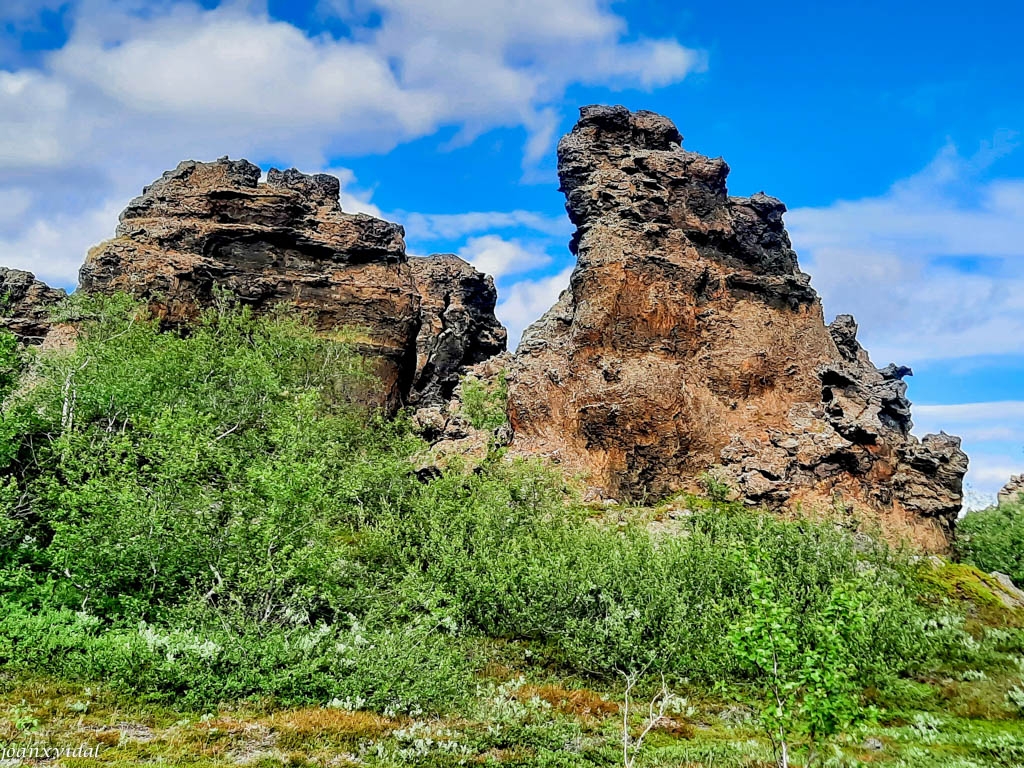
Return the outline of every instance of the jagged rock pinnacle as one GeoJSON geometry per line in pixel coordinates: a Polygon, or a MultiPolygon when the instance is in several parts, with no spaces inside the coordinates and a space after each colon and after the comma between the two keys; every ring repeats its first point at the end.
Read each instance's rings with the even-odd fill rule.
{"type": "Polygon", "coordinates": [[[579,258],[568,289],[550,311],[526,331],[511,376],[510,415],[515,433],[513,451],[545,455],[589,479],[596,494],[642,498],[694,487],[700,474],[713,468],[751,502],[783,507],[803,501],[832,504],[834,496],[873,511],[901,514],[923,539],[940,548],[961,505],[961,485],[967,462],[956,438],[932,435],[920,442],[912,436],[902,368],[876,369],[856,339],[856,322],[844,315],[826,327],[819,298],[799,266],[783,223],[784,204],[770,196],[731,197],[726,189],[727,163],[682,149],[682,136],[669,119],[647,112],[596,106],[582,108],[579,122],[558,146],[559,176],[569,215],[577,228],[570,246],[579,258]]]}

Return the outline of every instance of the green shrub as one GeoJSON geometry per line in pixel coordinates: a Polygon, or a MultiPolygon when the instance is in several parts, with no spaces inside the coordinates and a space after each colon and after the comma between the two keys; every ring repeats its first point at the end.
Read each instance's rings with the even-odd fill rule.
{"type": "Polygon", "coordinates": [[[485,382],[473,377],[465,377],[461,384],[462,411],[474,428],[488,430],[496,429],[507,422],[507,383],[504,371],[502,371],[494,382],[485,382]]]}
{"type": "MultiPolygon", "coordinates": [[[[824,733],[846,715],[812,703],[834,693],[843,707],[858,686],[880,685],[931,663],[933,653],[970,653],[960,624],[931,616],[917,599],[917,577],[901,555],[881,546],[865,547],[831,524],[782,520],[729,503],[718,486],[676,535],[655,535],[639,524],[612,528],[593,521],[567,496],[562,477],[532,462],[509,463],[497,454],[471,474],[453,468],[430,483],[418,481],[412,458],[423,448],[404,417],[386,420],[367,406],[376,383],[345,337],[325,338],[283,313],[262,317],[223,303],[186,331],[166,331],[127,297],[73,299],[60,311],[82,324],[75,346],[23,355],[0,338],[0,388],[7,387],[0,419],[0,662],[74,679],[93,680],[198,707],[228,699],[266,697],[291,702],[359,701],[378,710],[438,710],[458,705],[470,688],[480,636],[512,639],[577,672],[618,678],[620,672],[643,670],[708,682],[757,684],[763,669],[750,662],[758,648],[735,645],[735,632],[764,624],[765,582],[793,649],[792,674],[807,674],[819,661],[835,674],[815,687],[802,680],[795,706],[824,733]]],[[[491,388],[472,379],[464,383],[464,408],[477,427],[495,428],[505,421],[504,379],[491,388]]]]}
{"type": "Polygon", "coordinates": [[[370,626],[352,618],[340,623],[267,628],[248,623],[225,628],[212,622],[196,625],[176,620],[162,626],[142,623],[132,627],[110,627],[94,616],[65,609],[33,612],[20,605],[0,601],[0,662],[73,680],[100,680],[119,691],[187,707],[203,708],[219,702],[255,697],[285,704],[314,702],[324,706],[335,700],[351,702],[350,708],[368,707],[389,712],[443,711],[465,700],[472,686],[470,658],[460,640],[436,632],[422,621],[396,626],[370,626]]]}
{"type": "Polygon", "coordinates": [[[413,509],[382,518],[363,542],[370,569],[394,572],[395,603],[443,617],[455,626],[495,636],[541,641],[572,667],[613,675],[615,670],[650,669],[713,681],[744,676],[745,670],[728,643],[730,628],[752,606],[750,562],[759,561],[794,620],[801,644],[814,648],[815,634],[839,587],[856,596],[864,620],[852,646],[856,650],[858,680],[878,679],[913,667],[927,657],[924,610],[917,605],[911,570],[884,547],[860,553],[849,535],[828,524],[789,523],[724,504],[690,517],[685,536],[656,537],[637,525],[614,531],[580,519],[563,501],[560,478],[530,466],[495,463],[473,476],[452,473],[426,487],[413,509]]]}
{"type": "Polygon", "coordinates": [[[352,542],[366,522],[419,490],[409,458],[420,446],[403,419],[386,421],[363,405],[375,385],[364,362],[344,340],[322,338],[286,315],[258,318],[245,309],[225,305],[209,312],[188,333],[162,332],[157,322],[125,297],[76,299],[64,310],[84,321],[74,349],[39,354],[24,385],[6,400],[2,419],[9,442],[0,491],[0,596],[8,610],[0,626],[0,660],[69,677],[108,680],[155,695],[183,695],[191,704],[254,695],[325,702],[335,697],[357,697],[380,707],[438,706],[466,688],[465,655],[454,639],[418,621],[382,623],[373,619],[373,580],[353,555],[352,542]]]}
{"type": "Polygon", "coordinates": [[[195,599],[242,609],[254,619],[293,622],[298,614],[310,620],[329,619],[343,606],[339,601],[355,567],[345,555],[344,532],[415,484],[405,458],[417,445],[400,423],[386,424],[356,402],[371,382],[364,363],[346,343],[317,337],[306,326],[284,317],[256,318],[245,308],[211,310],[189,334],[161,333],[157,323],[124,298],[98,299],[97,319],[86,323],[73,350],[41,355],[33,366],[33,382],[8,401],[3,421],[18,434],[18,447],[7,467],[6,514],[7,567],[25,566],[49,576],[52,600],[69,607],[84,606],[99,616],[154,620],[164,608],[195,599]],[[15,504],[31,507],[31,515],[16,515],[15,504]]]}
{"type": "Polygon", "coordinates": [[[764,575],[757,564],[752,564],[751,604],[730,635],[731,647],[740,661],[752,675],[760,694],[752,698],[774,749],[778,765],[788,767],[791,750],[797,739],[805,740],[807,749],[806,765],[814,764],[817,750],[864,713],[859,704],[860,686],[855,679],[857,664],[857,637],[870,619],[866,610],[869,600],[857,591],[862,585],[837,584],[817,615],[808,619],[813,623],[808,634],[800,630],[800,618],[793,614],[790,604],[773,579],[764,575]]]}
{"type": "Polygon", "coordinates": [[[962,560],[975,566],[986,572],[998,571],[1007,574],[1018,584],[1024,584],[1024,502],[1019,501],[969,513],[957,523],[956,536],[957,552],[962,560]]]}

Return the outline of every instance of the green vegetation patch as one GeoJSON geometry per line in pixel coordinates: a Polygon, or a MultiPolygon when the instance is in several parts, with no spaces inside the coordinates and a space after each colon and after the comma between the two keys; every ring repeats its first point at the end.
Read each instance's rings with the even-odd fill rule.
{"type": "MultiPolygon", "coordinates": [[[[923,570],[902,553],[859,539],[829,522],[787,521],[730,502],[719,487],[672,519],[671,532],[650,530],[643,514],[606,524],[566,493],[564,478],[537,462],[509,461],[497,451],[474,472],[452,470],[426,482],[415,473],[414,457],[424,448],[403,415],[387,421],[369,407],[376,383],[345,333],[325,338],[283,313],[261,317],[228,303],[209,311],[189,330],[167,331],[128,298],[73,299],[63,311],[81,319],[80,336],[71,348],[24,351],[4,337],[0,341],[0,664],[10,682],[3,695],[6,744],[36,733],[90,734],[112,747],[101,763],[288,764],[465,765],[766,765],[786,750],[794,763],[923,765],[939,753],[978,765],[1001,765],[984,738],[1014,754],[1024,697],[1024,635],[1007,621],[995,627],[990,578],[969,565],[923,570]],[[1002,723],[985,737],[956,717],[1002,723]],[[885,728],[882,756],[858,742],[885,728]],[[935,735],[919,714],[947,716],[935,735]]],[[[464,409],[484,429],[504,421],[504,384],[463,383],[464,409]]]]}

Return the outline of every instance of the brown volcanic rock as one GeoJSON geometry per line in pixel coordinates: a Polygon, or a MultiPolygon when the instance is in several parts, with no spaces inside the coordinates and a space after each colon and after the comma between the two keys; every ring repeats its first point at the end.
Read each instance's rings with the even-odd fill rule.
{"type": "Polygon", "coordinates": [[[335,176],[270,169],[265,183],[260,183],[260,169],[248,161],[223,159],[212,163],[184,162],[145,189],[122,213],[115,238],[92,249],[80,273],[81,290],[107,293],[122,290],[149,301],[152,309],[169,323],[186,322],[215,300],[216,291],[225,290],[260,311],[287,301],[324,332],[346,327],[358,332],[362,351],[378,361],[377,372],[386,388],[385,404],[392,409],[403,403],[438,404],[450,397],[464,369],[505,350],[505,332],[494,316],[496,296],[493,282],[456,256],[446,255],[410,260],[406,257],[403,227],[367,215],[343,213],[339,201],[339,181],[335,176]]]}
{"type": "Polygon", "coordinates": [[[417,341],[417,365],[409,399],[414,404],[439,406],[451,399],[454,391],[466,369],[502,353],[506,350],[507,332],[494,315],[497,295],[492,278],[478,271],[462,259],[452,254],[438,254],[426,258],[414,257],[409,260],[417,289],[421,297],[421,323],[417,341]]]}
{"type": "Polygon", "coordinates": [[[11,332],[23,343],[41,343],[51,328],[50,309],[66,297],[65,290],[52,288],[37,280],[33,274],[25,271],[0,267],[0,327],[11,332]]]}
{"type": "Polygon", "coordinates": [[[415,367],[416,339],[419,328],[419,297],[405,254],[402,227],[366,215],[341,212],[338,179],[324,174],[309,176],[294,170],[268,172],[266,183],[259,183],[260,168],[244,160],[232,161],[225,158],[212,163],[184,162],[148,187],[122,213],[115,238],[92,249],[80,273],[80,289],[91,292],[125,291],[150,300],[153,310],[171,322],[186,321],[214,300],[215,288],[226,290],[259,310],[288,301],[324,331],[345,327],[361,330],[362,349],[379,361],[377,372],[386,387],[388,404],[395,407],[409,389],[415,367]]]}
{"type": "Polygon", "coordinates": [[[1019,501],[1024,494],[1024,474],[1012,475],[1008,482],[1002,487],[998,493],[997,498],[999,504],[1010,504],[1019,501]]]}
{"type": "Polygon", "coordinates": [[[715,466],[748,500],[780,507],[800,500],[831,502],[833,495],[901,518],[923,543],[941,546],[959,507],[966,459],[956,438],[935,435],[919,442],[911,434],[902,367],[876,370],[858,343],[852,318],[842,317],[826,328],[818,297],[799,268],[783,223],[784,204],[762,193],[743,199],[727,195],[725,161],[682,150],[680,134],[668,119],[649,112],[632,113],[621,107],[586,107],[576,128],[558,144],[559,176],[576,232],[570,245],[579,258],[568,289],[550,311],[526,331],[511,372],[509,408],[516,452],[545,454],[573,472],[582,472],[601,495],[637,498],[692,487],[701,473],[715,466]]]}

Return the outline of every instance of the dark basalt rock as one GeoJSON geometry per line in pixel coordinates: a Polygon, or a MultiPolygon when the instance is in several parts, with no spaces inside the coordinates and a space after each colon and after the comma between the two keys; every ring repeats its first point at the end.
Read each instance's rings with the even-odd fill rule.
{"type": "Polygon", "coordinates": [[[32,273],[25,271],[0,267],[0,327],[13,333],[23,343],[39,344],[43,341],[51,327],[50,310],[68,295],[64,290],[52,288],[36,279],[32,273]]]}
{"type": "Polygon", "coordinates": [[[467,368],[504,352],[507,344],[507,332],[494,315],[497,295],[492,278],[478,271],[462,259],[452,254],[441,254],[423,258],[411,258],[409,262],[421,300],[421,320],[417,343],[417,366],[409,397],[410,403],[421,405],[440,405],[451,399],[454,390],[467,368]]]}

